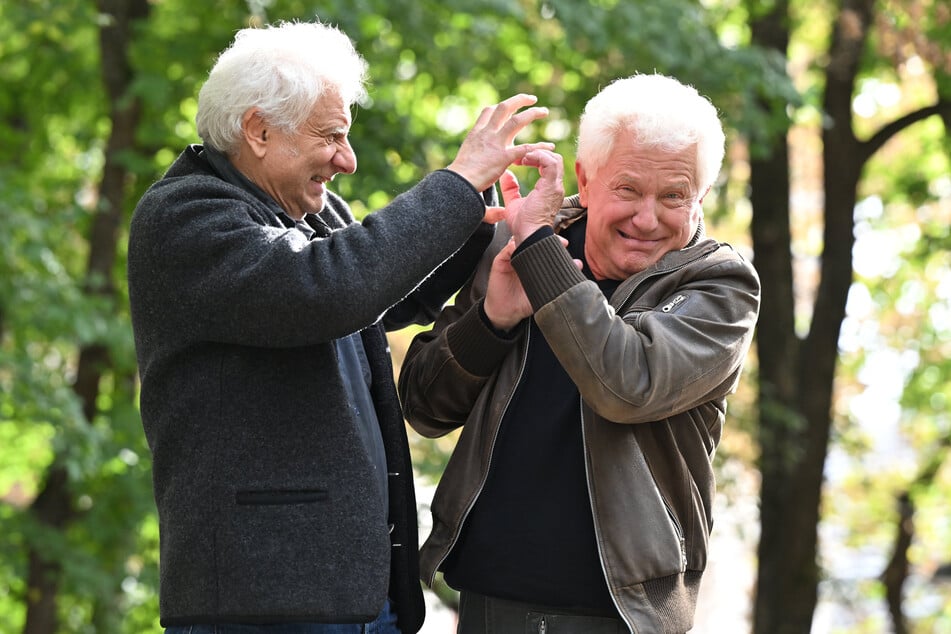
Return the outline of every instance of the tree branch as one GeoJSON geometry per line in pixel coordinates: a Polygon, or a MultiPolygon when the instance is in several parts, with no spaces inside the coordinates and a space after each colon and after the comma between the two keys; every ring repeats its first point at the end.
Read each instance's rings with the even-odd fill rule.
{"type": "Polygon", "coordinates": [[[889,140],[907,127],[935,115],[940,115],[945,123],[946,127],[951,127],[951,101],[941,98],[934,104],[906,114],[882,127],[871,138],[859,144],[863,163],[867,160],[889,140]]]}
{"type": "Polygon", "coordinates": [[[900,493],[897,500],[899,513],[895,540],[891,558],[879,579],[885,587],[886,599],[895,634],[906,634],[909,630],[903,610],[903,587],[909,573],[909,563],[908,552],[915,537],[914,516],[916,512],[915,492],[928,487],[932,484],[947,457],[951,441],[951,434],[947,434],[938,443],[927,458],[918,474],[906,490],[900,493]]]}

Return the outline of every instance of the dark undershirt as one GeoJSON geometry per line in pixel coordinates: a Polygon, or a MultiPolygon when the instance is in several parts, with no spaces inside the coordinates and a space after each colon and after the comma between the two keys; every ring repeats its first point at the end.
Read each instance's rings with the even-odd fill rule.
{"type": "MultiPolygon", "coordinates": [[[[598,554],[586,481],[579,391],[559,363],[536,324],[532,320],[526,369],[500,426],[485,487],[464,524],[459,540],[442,567],[450,587],[495,597],[616,616],[598,554]]],[[[568,238],[571,256],[583,260],[584,221],[571,226],[563,235],[568,238]]],[[[608,296],[618,286],[617,281],[598,283],[608,296]]],[[[592,280],[591,274],[585,265],[585,274],[592,280]]]]}

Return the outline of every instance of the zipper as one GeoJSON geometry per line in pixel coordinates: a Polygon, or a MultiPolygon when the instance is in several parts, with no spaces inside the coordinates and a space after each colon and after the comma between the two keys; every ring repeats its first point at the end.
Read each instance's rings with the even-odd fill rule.
{"type": "MultiPolygon", "coordinates": [[[[636,632],[635,627],[621,607],[610,581],[604,562],[601,546],[602,540],[600,523],[598,521],[594,506],[594,499],[591,493],[591,477],[588,464],[588,448],[586,435],[584,431],[585,421],[583,401],[580,407],[582,429],[582,437],[585,456],[585,471],[593,522],[598,548],[599,562],[613,602],[620,616],[631,632],[636,632]]],[[[681,558],[680,565],[680,573],[685,572],[687,565],[686,544],[684,534],[669,504],[655,484],[653,485],[663,503],[671,524],[678,539],[681,558]]]]}
{"type": "Polygon", "coordinates": [[[677,296],[673,298],[670,302],[663,306],[661,310],[666,313],[670,312],[672,310],[681,303],[686,300],[686,296],[682,294],[678,294],[677,296]]]}
{"type": "Polygon", "coordinates": [[[484,488],[492,462],[494,451],[502,421],[515,393],[523,375],[527,364],[528,351],[531,337],[531,326],[527,324],[523,327],[526,331],[525,342],[518,372],[512,389],[501,411],[498,424],[493,435],[490,447],[488,462],[482,478],[476,491],[466,507],[461,519],[449,545],[444,554],[437,562],[429,579],[429,586],[433,585],[436,573],[457,543],[463,526],[467,518],[484,488]]]}
{"type": "Polygon", "coordinates": [[[538,634],[546,634],[547,630],[547,622],[545,617],[543,616],[540,621],[538,629],[538,634]]]}
{"type": "Polygon", "coordinates": [[[599,562],[613,603],[618,613],[627,626],[630,632],[636,632],[634,625],[625,612],[621,607],[620,603],[607,572],[604,562],[604,558],[601,547],[602,541],[602,536],[600,524],[597,519],[597,515],[594,506],[594,499],[591,490],[591,476],[588,464],[588,445],[586,435],[584,429],[585,425],[584,406],[583,399],[579,406],[579,415],[581,420],[583,445],[585,458],[584,462],[585,468],[586,483],[588,490],[589,504],[590,504],[594,529],[596,537],[599,562]]]}
{"type": "MultiPolygon", "coordinates": [[[[679,524],[675,515],[668,502],[658,488],[658,492],[663,502],[669,519],[679,542],[681,558],[681,567],[680,572],[682,573],[686,571],[687,561],[685,537],[682,529],[679,524]]],[[[655,489],[657,488],[655,484],[655,489]]]]}

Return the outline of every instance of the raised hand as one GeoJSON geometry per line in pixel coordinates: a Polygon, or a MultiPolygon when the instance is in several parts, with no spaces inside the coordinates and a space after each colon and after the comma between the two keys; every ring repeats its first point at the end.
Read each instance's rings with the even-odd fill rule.
{"type": "Polygon", "coordinates": [[[510,240],[502,250],[496,255],[491,268],[483,307],[486,315],[494,327],[500,330],[507,331],[514,327],[523,319],[533,314],[532,307],[526,295],[518,276],[511,263],[512,255],[516,247],[514,240],[510,240]]]}
{"type": "Polygon", "coordinates": [[[520,194],[518,180],[512,172],[506,171],[500,182],[506,220],[517,244],[543,226],[552,226],[554,217],[563,204],[564,194],[563,178],[564,172],[562,157],[557,153],[544,149],[536,149],[527,153],[519,163],[525,166],[533,166],[539,168],[539,178],[531,192],[524,199],[520,194]]]}
{"type": "Polygon", "coordinates": [[[514,145],[514,138],[526,125],[548,115],[548,109],[543,107],[529,107],[538,100],[534,95],[518,94],[495,105],[484,108],[473,127],[464,140],[455,158],[448,168],[469,181],[478,191],[482,191],[497,181],[508,166],[520,163],[529,152],[538,149],[554,149],[554,144],[544,142],[514,145]]]}

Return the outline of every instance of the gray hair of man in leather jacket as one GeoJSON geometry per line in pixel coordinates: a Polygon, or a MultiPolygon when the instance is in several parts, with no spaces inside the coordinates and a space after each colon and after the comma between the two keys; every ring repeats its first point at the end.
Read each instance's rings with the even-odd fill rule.
{"type": "Polygon", "coordinates": [[[715,182],[723,160],[725,137],[716,108],[694,88],[670,77],[658,74],[640,74],[615,80],[588,102],[580,121],[577,154],[578,161],[584,164],[590,174],[596,174],[606,161],[621,130],[630,131],[640,144],[675,151],[697,144],[696,176],[699,190],[705,193],[715,182]]]}
{"type": "Polygon", "coordinates": [[[693,88],[671,77],[655,74],[632,76],[614,81],[589,101],[581,118],[575,170],[578,182],[580,205],[588,210],[585,250],[586,259],[596,279],[623,280],[651,266],[667,253],[682,249],[695,238],[703,216],[702,201],[718,176],[724,153],[725,137],[715,106],[693,88]]]}

